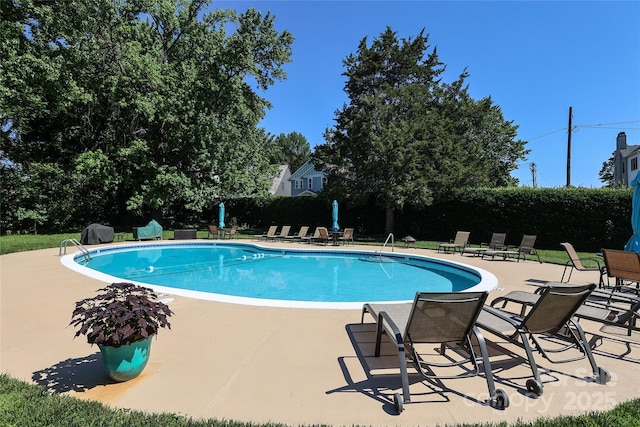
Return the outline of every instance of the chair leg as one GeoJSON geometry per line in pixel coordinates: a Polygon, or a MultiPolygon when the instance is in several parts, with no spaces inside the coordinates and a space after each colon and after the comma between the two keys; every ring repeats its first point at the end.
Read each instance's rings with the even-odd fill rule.
{"type": "Polygon", "coordinates": [[[574,327],[578,334],[578,337],[580,341],[579,344],[589,360],[595,379],[598,384],[606,384],[611,378],[609,372],[605,369],[598,366],[595,360],[590,346],[587,340],[584,332],[580,325],[576,320],[572,318],[570,322],[574,327]]]}
{"type": "MultiPolygon", "coordinates": [[[[490,363],[488,356],[488,351],[485,339],[476,326],[472,330],[479,344],[482,361],[490,397],[494,400],[496,393],[495,384],[490,363]]],[[[469,343],[471,349],[471,343],[469,343]]]]}
{"type": "Polygon", "coordinates": [[[375,346],[375,350],[374,354],[376,358],[380,356],[381,346],[381,342],[383,330],[383,321],[381,316],[379,314],[377,321],[376,341],[375,346]]]}
{"type": "Polygon", "coordinates": [[[534,383],[529,380],[527,382],[527,390],[533,392],[539,396],[543,394],[543,385],[540,376],[536,361],[535,360],[532,349],[529,343],[527,333],[519,328],[518,331],[521,341],[527,355],[528,361],[530,365],[534,379],[534,383]]]}
{"type": "Polygon", "coordinates": [[[404,343],[398,343],[398,353],[400,368],[402,386],[403,394],[403,399],[405,403],[410,403],[410,398],[409,381],[407,367],[407,363],[404,345],[404,343]]]}

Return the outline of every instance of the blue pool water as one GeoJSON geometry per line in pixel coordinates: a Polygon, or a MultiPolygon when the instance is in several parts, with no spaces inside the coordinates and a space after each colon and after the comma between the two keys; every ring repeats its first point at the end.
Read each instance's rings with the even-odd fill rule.
{"type": "Polygon", "coordinates": [[[263,300],[298,301],[313,303],[352,303],[412,300],[417,291],[462,291],[478,286],[483,274],[467,266],[412,255],[386,254],[383,259],[371,252],[349,251],[274,249],[245,244],[187,244],[159,244],[100,249],[91,252],[91,260],[87,262],[80,256],[74,256],[74,264],[108,275],[114,280],[128,281],[175,290],[263,300]]]}

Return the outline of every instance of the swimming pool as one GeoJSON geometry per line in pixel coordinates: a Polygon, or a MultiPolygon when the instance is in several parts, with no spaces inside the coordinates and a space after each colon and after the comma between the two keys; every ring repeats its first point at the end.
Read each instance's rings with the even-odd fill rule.
{"type": "Polygon", "coordinates": [[[148,286],[159,292],[196,298],[244,304],[289,307],[322,308],[361,308],[364,302],[412,301],[416,291],[444,291],[489,290],[497,287],[497,279],[489,272],[459,263],[421,256],[397,253],[385,253],[382,257],[373,252],[350,250],[269,248],[247,243],[164,243],[123,245],[90,250],[91,258],[87,263],[81,253],[62,257],[63,264],[74,270],[105,282],[126,281],[148,286]]]}

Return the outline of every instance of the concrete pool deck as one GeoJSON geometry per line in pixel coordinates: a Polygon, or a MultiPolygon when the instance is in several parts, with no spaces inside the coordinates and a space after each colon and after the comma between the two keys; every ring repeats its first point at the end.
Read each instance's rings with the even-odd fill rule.
{"type": "MultiPolygon", "coordinates": [[[[162,330],[152,345],[150,362],[140,377],[125,383],[114,383],[105,376],[98,346],[89,346],[83,337],[73,340],[74,331],[68,324],[75,301],[88,297],[106,284],[69,270],[61,264],[57,248],[0,256],[0,371],[22,380],[42,385],[51,391],[103,402],[115,408],[129,408],[150,412],[172,412],[195,418],[215,418],[260,423],[403,426],[526,420],[607,409],[618,403],[640,396],[640,338],[615,331],[602,332],[601,324],[580,322],[594,344],[595,360],[612,374],[612,380],[604,386],[584,379],[592,374],[587,360],[554,365],[536,356],[543,372],[544,394],[536,399],[526,395],[525,382],[531,375],[522,350],[486,333],[491,346],[496,386],[505,390],[510,398],[510,407],[500,412],[483,403],[488,391],[483,377],[442,381],[440,385],[411,376],[412,402],[400,416],[395,414],[391,397],[400,388],[396,356],[390,346],[383,346],[383,357],[373,358],[374,324],[370,316],[360,325],[360,310],[327,310],[244,306],[172,296],[172,330],[162,330]]],[[[563,266],[533,262],[495,261],[413,248],[396,248],[396,252],[404,252],[457,261],[491,271],[499,279],[499,288],[491,292],[489,301],[512,290],[532,290],[537,283],[560,280],[563,266]]],[[[574,271],[571,283],[598,282],[598,273],[574,271]]]]}

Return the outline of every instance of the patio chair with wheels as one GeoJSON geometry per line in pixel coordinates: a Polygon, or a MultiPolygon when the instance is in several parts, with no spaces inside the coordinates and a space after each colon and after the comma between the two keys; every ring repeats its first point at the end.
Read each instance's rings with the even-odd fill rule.
{"type": "Polygon", "coordinates": [[[412,303],[371,303],[363,305],[361,323],[365,313],[370,313],[377,322],[375,356],[380,357],[382,336],[384,332],[395,347],[399,358],[402,393],[394,394],[394,403],[397,411],[402,412],[405,404],[411,402],[407,364],[412,363],[423,378],[430,379],[448,379],[469,377],[480,374],[479,361],[482,366],[489,391],[489,404],[501,410],[509,406],[508,395],[501,389],[496,389],[487,350],[485,339],[475,325],[476,320],[488,295],[486,292],[452,293],[431,293],[417,292],[412,303]],[[429,355],[429,361],[420,355],[426,350],[422,344],[440,344],[438,354],[445,360],[440,362],[430,361],[435,356],[429,355]],[[437,375],[434,370],[452,369],[457,367],[464,370],[459,374],[437,375]],[[444,354],[447,347],[456,348],[448,355],[444,354]],[[473,338],[475,338],[480,354],[476,354],[473,338]],[[467,364],[472,364],[473,370],[463,366],[467,364]],[[462,355],[454,358],[453,354],[462,355]]]}
{"type": "Polygon", "coordinates": [[[587,357],[590,363],[595,380],[598,384],[605,384],[612,378],[607,370],[597,365],[581,325],[572,317],[589,296],[596,286],[595,284],[581,285],[566,285],[546,284],[540,291],[533,301],[527,314],[524,314],[524,308],[517,314],[493,306],[499,302],[505,302],[501,297],[491,302],[492,307],[484,307],[477,320],[477,326],[524,349],[534,377],[526,381],[526,389],[538,396],[543,395],[543,387],[537,363],[534,357],[534,348],[546,359],[553,363],[562,363],[575,361],[587,357]],[[549,355],[571,350],[576,349],[579,355],[565,359],[552,359],[549,355]],[[555,347],[543,347],[540,337],[545,337],[544,342],[555,347]]]}
{"type": "MultiPolygon", "coordinates": [[[[574,312],[574,318],[585,319],[611,326],[627,329],[627,335],[631,336],[633,331],[640,331],[637,321],[640,317],[640,297],[632,294],[605,289],[594,289],[585,302],[574,312]]],[[[542,290],[547,286],[562,286],[564,283],[548,282],[534,292],[520,291],[512,291],[493,300],[490,306],[494,306],[501,303],[503,309],[509,304],[520,304],[520,316],[524,317],[525,313],[538,302],[542,290]]]]}

